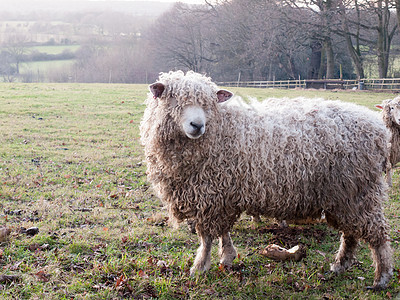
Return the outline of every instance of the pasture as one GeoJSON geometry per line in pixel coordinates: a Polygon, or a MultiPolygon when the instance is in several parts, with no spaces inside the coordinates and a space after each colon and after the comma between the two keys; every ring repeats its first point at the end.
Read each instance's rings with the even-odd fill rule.
{"type": "MultiPolygon", "coordinates": [[[[217,248],[213,248],[211,270],[203,276],[190,277],[189,272],[198,244],[197,235],[192,235],[185,224],[177,229],[168,226],[167,214],[146,180],[142,146],[139,141],[139,124],[142,116],[147,89],[147,85],[67,84],[41,84],[1,83],[0,89],[0,224],[13,230],[7,239],[0,241],[0,299],[117,299],[121,298],[146,299],[204,299],[215,298],[238,299],[390,299],[400,296],[400,171],[396,170],[389,202],[385,203],[386,215],[391,226],[391,236],[395,262],[394,276],[387,291],[373,292],[364,289],[374,281],[372,262],[366,245],[361,243],[357,258],[359,263],[343,274],[336,276],[329,272],[329,265],[333,260],[339,245],[340,234],[323,224],[314,225],[291,225],[286,229],[277,228],[271,220],[263,219],[262,224],[254,225],[248,215],[243,215],[232,231],[232,238],[239,254],[230,270],[218,265],[217,248]],[[307,257],[298,262],[276,262],[262,256],[259,252],[272,242],[288,249],[300,243],[306,247],[307,257]],[[26,233],[26,228],[37,227],[40,231],[32,236],[26,233]]],[[[257,98],[306,96],[355,102],[373,109],[374,105],[395,95],[384,93],[230,88],[235,94],[257,98]]]]}

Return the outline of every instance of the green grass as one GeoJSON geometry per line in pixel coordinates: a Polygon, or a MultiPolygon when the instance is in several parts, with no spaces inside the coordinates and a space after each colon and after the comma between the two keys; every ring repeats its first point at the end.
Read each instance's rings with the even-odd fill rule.
{"type": "MultiPolygon", "coordinates": [[[[372,284],[373,272],[367,246],[362,243],[357,257],[361,263],[340,276],[330,275],[329,266],[339,245],[339,234],[323,224],[312,226],[291,226],[293,236],[274,234],[265,231],[272,225],[266,220],[259,226],[253,225],[245,214],[232,230],[232,237],[239,254],[231,271],[218,267],[216,242],[213,249],[211,270],[202,276],[191,278],[188,273],[198,246],[197,236],[190,234],[185,225],[176,230],[165,225],[166,213],[146,181],[142,147],[139,142],[139,125],[144,108],[143,102],[147,91],[145,85],[65,84],[4,84],[0,88],[0,223],[13,229],[10,238],[0,244],[0,266],[3,274],[19,276],[19,280],[9,283],[0,283],[0,299],[117,299],[121,298],[200,299],[219,298],[238,299],[384,299],[400,294],[399,276],[400,206],[399,175],[396,171],[389,202],[385,204],[387,217],[392,227],[391,235],[395,261],[395,275],[386,291],[375,293],[366,290],[365,286],[372,284]],[[299,262],[274,262],[260,255],[259,251],[272,242],[288,247],[295,241],[307,246],[307,257],[299,262]],[[27,237],[20,228],[39,227],[39,235],[27,237]]],[[[230,88],[238,95],[262,98],[268,97],[301,96],[353,101],[370,107],[394,95],[379,93],[300,91],[230,88]]]]}
{"type": "Polygon", "coordinates": [[[42,46],[38,46],[30,47],[29,46],[28,51],[37,51],[41,53],[51,54],[55,55],[56,54],[60,54],[64,52],[65,51],[76,52],[80,47],[80,45],[44,45],[42,46]]]}
{"type": "Polygon", "coordinates": [[[46,75],[48,71],[58,69],[66,69],[71,67],[75,62],[75,60],[54,60],[52,61],[40,61],[28,62],[21,64],[20,68],[20,72],[21,74],[25,74],[31,72],[35,75],[39,73],[39,74],[46,75]]]}

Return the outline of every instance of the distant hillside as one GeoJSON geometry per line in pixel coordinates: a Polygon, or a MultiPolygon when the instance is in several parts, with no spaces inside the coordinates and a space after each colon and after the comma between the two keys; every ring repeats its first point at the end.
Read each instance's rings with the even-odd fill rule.
{"type": "Polygon", "coordinates": [[[136,16],[158,16],[170,8],[174,4],[171,2],[145,1],[93,1],[71,0],[15,0],[11,1],[1,1],[0,12],[2,19],[8,15],[12,20],[13,14],[40,12],[54,12],[58,13],[73,12],[89,12],[109,11],[122,12],[136,16]]]}

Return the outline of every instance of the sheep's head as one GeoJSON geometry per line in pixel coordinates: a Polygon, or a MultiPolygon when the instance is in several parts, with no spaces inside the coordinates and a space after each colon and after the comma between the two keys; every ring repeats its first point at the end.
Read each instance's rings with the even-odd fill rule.
{"type": "Polygon", "coordinates": [[[388,122],[396,124],[400,127],[400,97],[396,97],[395,99],[383,100],[382,104],[376,105],[376,107],[382,110],[385,122],[388,123],[388,122]]]}
{"type": "Polygon", "coordinates": [[[193,139],[199,139],[206,131],[206,125],[210,116],[215,109],[217,104],[224,102],[231,98],[233,94],[226,90],[218,90],[216,86],[209,78],[193,72],[189,72],[185,75],[181,72],[171,72],[163,76],[162,74],[159,81],[149,86],[151,94],[155,101],[159,102],[158,108],[166,112],[165,116],[169,122],[173,121],[186,137],[193,139]]]}

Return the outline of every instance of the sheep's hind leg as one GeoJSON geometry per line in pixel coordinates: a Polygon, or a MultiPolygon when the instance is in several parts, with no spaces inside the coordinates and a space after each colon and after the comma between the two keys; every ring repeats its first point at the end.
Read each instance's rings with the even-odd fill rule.
{"type": "Polygon", "coordinates": [[[221,264],[226,266],[231,267],[232,265],[233,260],[237,257],[237,253],[233,245],[229,232],[224,234],[219,238],[219,248],[220,262],[221,264]]]}
{"type": "Polygon", "coordinates": [[[192,267],[191,266],[190,273],[191,275],[195,275],[197,273],[202,273],[206,271],[210,268],[211,262],[211,254],[212,240],[211,236],[207,235],[200,235],[200,240],[201,244],[197,251],[197,254],[192,267]]]}
{"type": "Polygon", "coordinates": [[[373,286],[367,288],[370,289],[377,290],[381,290],[386,288],[393,275],[393,271],[392,250],[387,236],[381,243],[374,243],[375,245],[369,243],[369,247],[371,251],[374,263],[375,269],[375,273],[373,286]]]}
{"type": "Polygon", "coordinates": [[[343,233],[341,237],[341,244],[334,263],[332,264],[330,270],[338,274],[343,272],[347,269],[351,267],[356,261],[355,254],[358,244],[358,240],[354,237],[350,235],[343,233]]]}
{"type": "Polygon", "coordinates": [[[392,181],[393,173],[393,169],[389,169],[389,171],[388,169],[385,175],[385,180],[388,186],[391,187],[392,187],[392,181]]]}

